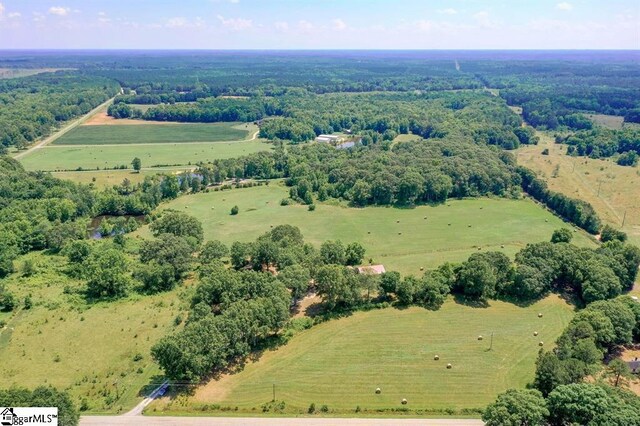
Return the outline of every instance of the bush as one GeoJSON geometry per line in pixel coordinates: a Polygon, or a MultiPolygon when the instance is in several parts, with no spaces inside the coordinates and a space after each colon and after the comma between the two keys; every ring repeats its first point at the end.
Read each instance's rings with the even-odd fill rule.
{"type": "Polygon", "coordinates": [[[316,207],[316,205],[314,204],[309,204],[308,207],[308,211],[315,211],[316,207]]]}
{"type": "Polygon", "coordinates": [[[316,408],[315,403],[311,403],[308,409],[308,413],[310,414],[314,414],[316,412],[316,408]]]}
{"type": "Polygon", "coordinates": [[[322,405],[320,409],[321,412],[325,413],[329,412],[329,409],[327,405],[322,405]]]}
{"type": "Polygon", "coordinates": [[[280,201],[280,205],[282,206],[286,206],[290,204],[290,200],[286,198],[284,198],[280,201]]]}
{"type": "Polygon", "coordinates": [[[239,213],[239,209],[237,205],[233,207],[232,207],[231,211],[231,215],[237,215],[239,213]]]}

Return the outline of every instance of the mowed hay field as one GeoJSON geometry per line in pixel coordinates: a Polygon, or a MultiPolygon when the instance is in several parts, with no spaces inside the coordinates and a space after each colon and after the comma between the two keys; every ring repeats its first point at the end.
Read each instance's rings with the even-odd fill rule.
{"type": "Polygon", "coordinates": [[[27,170],[61,171],[66,170],[106,168],[112,168],[122,165],[130,166],[133,157],[139,157],[142,161],[142,168],[167,165],[178,166],[241,156],[272,149],[272,145],[257,140],[253,141],[185,143],[163,144],[91,146],[49,146],[36,150],[31,154],[20,159],[27,170]]]}
{"type": "Polygon", "coordinates": [[[77,171],[53,172],[52,176],[62,179],[70,180],[77,183],[91,184],[92,183],[97,187],[110,187],[114,185],[118,185],[122,183],[124,179],[128,179],[132,183],[138,183],[143,181],[146,176],[161,173],[178,173],[184,171],[192,171],[196,166],[187,166],[185,167],[176,167],[166,168],[148,169],[142,170],[139,174],[130,169],[122,170],[99,170],[77,171]]]}
{"type": "Polygon", "coordinates": [[[415,307],[404,309],[391,308],[355,313],[349,317],[320,324],[297,335],[285,346],[263,353],[257,362],[249,363],[240,373],[224,376],[201,387],[182,406],[180,401],[168,406],[169,399],[165,398],[150,406],[159,411],[197,410],[204,404],[217,404],[249,410],[272,400],[273,384],[276,388],[276,401],[284,401],[289,412],[304,413],[312,402],[318,410],[325,403],[331,410],[352,412],[358,405],[362,410],[400,408],[402,397],[408,400],[407,408],[413,410],[430,410],[483,408],[501,392],[513,387],[522,388],[532,380],[540,340],[548,350],[572,317],[572,307],[554,295],[525,308],[492,300],[489,308],[473,308],[449,300],[437,312],[415,307]],[[494,332],[493,347],[489,352],[490,334],[494,332]],[[381,394],[374,394],[377,387],[381,388],[381,394]],[[453,364],[451,369],[446,368],[447,363],[453,364]],[[436,353],[441,358],[434,361],[436,353]]]}
{"type": "Polygon", "coordinates": [[[632,243],[640,246],[640,168],[619,166],[614,161],[606,159],[592,159],[584,157],[572,157],[566,155],[566,145],[555,144],[552,135],[542,132],[537,132],[541,139],[539,145],[522,147],[517,151],[518,163],[530,168],[538,173],[547,181],[549,188],[569,196],[579,198],[591,203],[603,221],[618,228],[622,225],[624,218],[626,224],[622,229],[627,232],[632,243]],[[540,154],[545,148],[549,148],[549,155],[540,154]],[[552,177],[557,166],[558,172],[556,177],[552,177]]]}
{"type": "Polygon", "coordinates": [[[141,124],[133,125],[119,125],[115,124],[103,125],[84,125],[76,128],[54,141],[52,145],[111,145],[130,144],[196,142],[211,142],[230,141],[246,139],[249,134],[249,125],[240,123],[216,123],[212,124],[192,123],[157,123],[141,122],[141,124]]]}
{"type": "MultiPolygon", "coordinates": [[[[270,186],[264,186],[196,194],[183,197],[162,205],[160,209],[176,209],[197,217],[203,224],[206,239],[218,239],[228,244],[237,241],[253,241],[272,226],[290,224],[300,228],[306,240],[318,246],[325,240],[339,239],[346,243],[354,241],[361,242],[367,251],[364,259],[384,264],[386,268],[406,273],[420,274],[420,267],[433,268],[447,261],[461,261],[479,250],[500,250],[512,256],[529,242],[549,241],[553,230],[562,227],[572,227],[531,201],[481,198],[477,199],[453,200],[438,206],[422,206],[412,209],[384,207],[351,208],[335,204],[318,203],[315,211],[309,212],[306,205],[280,206],[280,200],[288,197],[288,189],[280,182],[271,182],[270,186]],[[239,208],[239,214],[231,217],[230,210],[236,204],[239,208]]],[[[574,240],[576,244],[584,246],[594,245],[591,239],[581,231],[576,231],[574,240]]],[[[148,226],[137,232],[149,238],[148,226]]]]}

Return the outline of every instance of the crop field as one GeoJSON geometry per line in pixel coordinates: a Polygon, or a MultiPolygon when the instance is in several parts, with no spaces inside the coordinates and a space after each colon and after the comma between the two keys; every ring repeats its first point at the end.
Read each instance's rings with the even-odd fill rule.
{"type": "Polygon", "coordinates": [[[511,387],[522,388],[532,380],[540,341],[550,347],[572,317],[572,307],[554,295],[527,307],[492,300],[488,309],[461,305],[450,299],[437,312],[415,307],[404,309],[391,308],[356,313],[348,317],[323,323],[297,335],[285,346],[263,353],[257,362],[248,364],[241,372],[212,381],[196,390],[195,395],[186,400],[161,399],[151,406],[151,410],[174,412],[194,410],[199,411],[204,404],[218,404],[248,411],[272,400],[274,384],[277,401],[285,401],[285,412],[304,413],[312,402],[318,410],[326,404],[330,411],[353,413],[358,405],[364,414],[369,410],[400,408],[402,398],[409,400],[406,408],[413,410],[479,409],[492,401],[497,394],[511,387]],[[381,394],[374,393],[379,386],[381,394]]]}
{"type": "MultiPolygon", "coordinates": [[[[251,241],[274,225],[291,224],[300,228],[306,240],[318,246],[325,240],[339,239],[346,243],[354,241],[360,242],[367,250],[365,258],[384,264],[387,268],[405,273],[420,274],[420,267],[433,268],[447,261],[461,261],[479,250],[501,250],[511,256],[528,243],[549,240],[554,229],[571,226],[530,200],[482,199],[450,200],[447,204],[436,206],[422,206],[412,209],[385,207],[352,208],[321,202],[312,213],[303,205],[280,206],[280,200],[288,196],[287,188],[274,182],[268,186],[196,194],[179,198],[160,207],[181,210],[198,218],[203,224],[206,239],[218,239],[228,244],[237,241],[251,241]],[[230,216],[230,210],[236,204],[241,212],[235,216],[230,216]]],[[[574,241],[577,245],[588,246],[594,244],[586,234],[576,230],[574,241]]],[[[137,232],[148,237],[148,227],[137,232]]]]}
{"type": "Polygon", "coordinates": [[[3,281],[20,301],[30,293],[34,304],[30,310],[22,309],[0,318],[8,322],[6,328],[0,331],[0,372],[5,386],[17,385],[31,387],[50,384],[61,389],[68,389],[77,403],[86,398],[90,412],[118,412],[132,407],[140,400],[139,393],[146,385],[159,381],[162,373],[149,354],[150,347],[161,337],[174,328],[174,318],[180,313],[181,303],[178,294],[179,290],[153,296],[133,296],[120,300],[90,304],[85,302],[81,294],[65,291],[65,287],[73,289],[82,284],[61,273],[66,262],[65,258],[32,253],[28,257],[36,263],[37,273],[25,279],[19,271],[3,281]],[[135,359],[138,353],[142,359],[135,359]]]}
{"type": "Polygon", "coordinates": [[[212,161],[216,159],[231,158],[271,149],[271,145],[258,140],[237,142],[195,143],[182,144],[178,143],[170,144],[90,146],[47,146],[34,152],[20,160],[27,170],[60,171],[82,169],[111,168],[121,165],[130,165],[133,158],[138,156],[142,161],[143,168],[165,165],[185,165],[194,164],[199,161],[212,161]]]}
{"type": "Polygon", "coordinates": [[[214,124],[190,123],[157,123],[149,124],[145,123],[133,126],[129,125],[89,125],[79,126],[55,141],[53,145],[103,145],[148,144],[191,142],[209,142],[232,141],[246,139],[249,133],[248,125],[235,123],[218,123],[214,124]]]}
{"type": "Polygon", "coordinates": [[[132,183],[138,183],[143,181],[146,176],[161,173],[178,173],[184,171],[189,171],[194,169],[194,167],[189,166],[187,167],[163,168],[141,170],[139,174],[130,169],[122,170],[99,170],[77,171],[53,172],[52,176],[62,179],[70,180],[77,183],[89,184],[93,183],[96,188],[109,187],[121,184],[124,179],[128,179],[132,183]]]}
{"type": "Polygon", "coordinates": [[[580,198],[592,204],[596,211],[604,222],[616,227],[620,227],[625,220],[623,230],[628,233],[631,242],[640,246],[640,176],[640,168],[620,166],[610,159],[594,159],[583,157],[572,157],[566,155],[566,145],[555,144],[552,136],[543,132],[538,132],[540,139],[539,145],[522,147],[517,151],[518,163],[530,168],[540,174],[547,182],[550,189],[560,192],[572,197],[580,198]],[[549,155],[540,154],[545,148],[549,149],[549,155]],[[554,178],[554,171],[557,166],[558,170],[554,178]]]}

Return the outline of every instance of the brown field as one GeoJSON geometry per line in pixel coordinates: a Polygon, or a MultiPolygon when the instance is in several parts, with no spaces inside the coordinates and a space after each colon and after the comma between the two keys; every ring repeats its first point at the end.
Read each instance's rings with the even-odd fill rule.
{"type": "Polygon", "coordinates": [[[107,114],[106,110],[97,113],[85,121],[82,125],[84,126],[107,125],[129,125],[152,124],[162,124],[165,122],[158,122],[141,120],[133,119],[116,119],[112,117],[107,114]]]}
{"type": "Polygon", "coordinates": [[[636,167],[627,167],[619,166],[609,159],[593,159],[582,157],[571,157],[566,155],[566,146],[561,144],[555,144],[552,135],[539,131],[540,143],[536,146],[524,146],[517,151],[518,163],[530,168],[540,174],[548,183],[550,189],[560,192],[568,196],[579,198],[591,203],[604,222],[613,226],[620,227],[624,221],[623,229],[629,236],[633,243],[640,246],[640,186],[640,169],[636,167]],[[544,148],[549,148],[549,156],[541,154],[544,148]],[[553,177],[555,168],[558,167],[557,177],[553,177]]]}

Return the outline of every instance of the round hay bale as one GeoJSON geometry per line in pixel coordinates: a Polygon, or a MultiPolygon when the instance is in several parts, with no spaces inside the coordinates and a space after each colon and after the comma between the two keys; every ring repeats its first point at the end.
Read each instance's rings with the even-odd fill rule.
{"type": "Polygon", "coordinates": [[[401,402],[402,405],[406,405],[408,403],[407,399],[403,398],[401,402]]]}
{"type": "Polygon", "coordinates": [[[434,358],[434,360],[439,360],[439,355],[435,355],[434,358]]]}
{"type": "Polygon", "coordinates": [[[483,340],[483,336],[481,335],[479,335],[478,338],[479,341],[483,340]]]}
{"type": "Polygon", "coordinates": [[[369,234],[371,234],[371,231],[366,232],[369,234]]]}
{"type": "Polygon", "coordinates": [[[541,318],[543,317],[543,314],[542,313],[538,313],[538,317],[541,318]]]}
{"type": "Polygon", "coordinates": [[[482,248],[480,247],[478,247],[478,250],[482,250],[482,248]]]}
{"type": "Polygon", "coordinates": [[[448,226],[451,226],[451,223],[448,223],[448,226]]]}
{"type": "Polygon", "coordinates": [[[452,364],[450,363],[448,363],[446,367],[447,369],[451,369],[452,368],[452,364]]]}
{"type": "Polygon", "coordinates": [[[472,225],[470,224],[468,224],[469,229],[472,225]]]}
{"type": "Polygon", "coordinates": [[[381,389],[379,387],[377,388],[376,388],[375,392],[376,394],[380,394],[381,393],[381,389]]]}
{"type": "Polygon", "coordinates": [[[424,271],[424,267],[420,267],[420,271],[424,271]]]}
{"type": "Polygon", "coordinates": [[[503,245],[501,245],[501,248],[503,249],[506,247],[503,245]]]}
{"type": "Polygon", "coordinates": [[[544,344],[543,340],[542,342],[541,340],[539,343],[539,346],[543,346],[544,344]]]}
{"type": "Polygon", "coordinates": [[[400,223],[400,221],[398,219],[396,223],[400,223]]]}
{"type": "Polygon", "coordinates": [[[398,235],[402,235],[402,232],[398,232],[398,235]]]}
{"type": "Polygon", "coordinates": [[[548,219],[545,219],[545,222],[548,222],[548,219]]]}
{"type": "Polygon", "coordinates": [[[427,216],[425,216],[424,218],[426,221],[427,217],[427,216]]]}
{"type": "Polygon", "coordinates": [[[536,331],[534,331],[533,335],[536,336],[538,336],[538,332],[536,331]]]}

